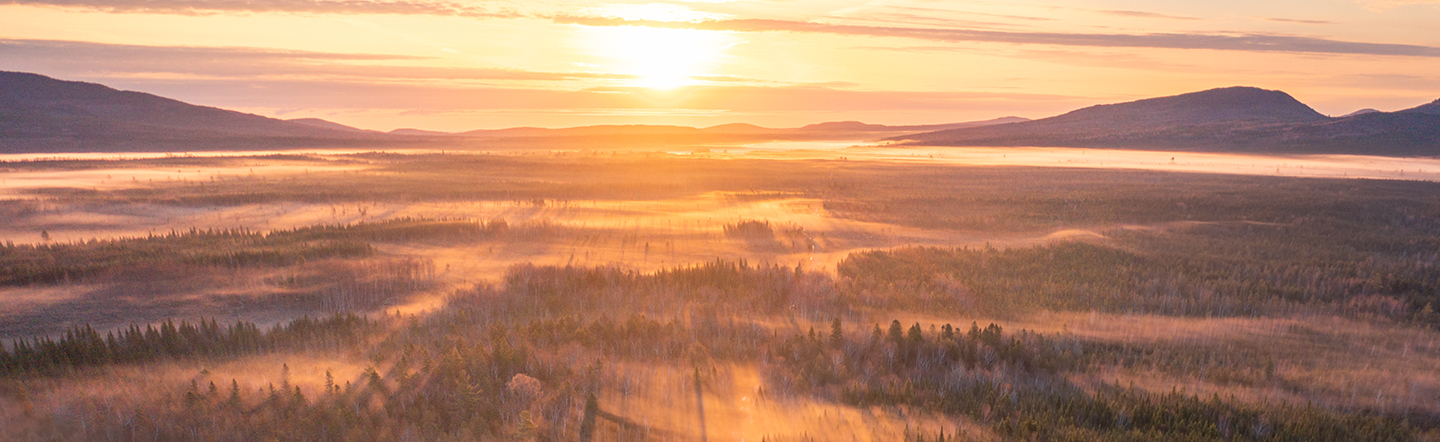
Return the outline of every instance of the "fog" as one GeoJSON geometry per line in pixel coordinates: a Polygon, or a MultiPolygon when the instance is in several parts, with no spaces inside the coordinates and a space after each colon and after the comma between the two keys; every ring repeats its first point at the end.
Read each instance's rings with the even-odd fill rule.
{"type": "Polygon", "coordinates": [[[1035,147],[912,147],[860,146],[826,150],[824,145],[816,145],[807,149],[788,151],[782,153],[756,152],[746,154],[778,159],[838,159],[929,164],[1101,168],[1200,173],[1329,178],[1361,178],[1435,181],[1440,179],[1440,158],[1407,158],[1357,155],[1258,155],[1219,153],[1035,147]]]}
{"type": "Polygon", "coordinates": [[[905,434],[936,434],[943,429],[948,436],[963,434],[979,441],[999,439],[993,433],[968,419],[948,417],[902,407],[851,407],[800,395],[768,390],[759,367],[730,364],[718,364],[700,368],[665,365],[626,365],[616,368],[618,391],[600,398],[602,415],[614,415],[612,421],[638,424],[650,440],[775,441],[821,440],[870,442],[900,440],[905,434]],[[699,374],[699,391],[694,387],[699,374]],[[703,407],[696,402],[699,394],[703,407]]]}

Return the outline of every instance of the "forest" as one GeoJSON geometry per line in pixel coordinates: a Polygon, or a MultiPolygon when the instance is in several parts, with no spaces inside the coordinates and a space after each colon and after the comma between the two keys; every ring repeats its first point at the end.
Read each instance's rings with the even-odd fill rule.
{"type": "Polygon", "coordinates": [[[101,168],[124,186],[15,189],[3,209],[12,223],[0,256],[0,295],[18,300],[0,319],[0,423],[6,440],[582,440],[1227,441],[1440,440],[1440,315],[1440,187],[1429,182],[1298,178],[1047,167],[992,167],[819,160],[773,160],[608,152],[535,154],[387,154],[11,162],[4,173],[73,173],[101,168]],[[190,177],[143,181],[127,175],[175,170],[190,177]]]}

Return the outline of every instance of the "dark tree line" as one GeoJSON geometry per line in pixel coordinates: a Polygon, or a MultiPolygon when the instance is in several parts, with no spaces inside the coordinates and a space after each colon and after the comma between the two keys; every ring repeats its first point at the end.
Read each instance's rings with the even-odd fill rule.
{"type": "Polygon", "coordinates": [[[477,239],[490,237],[509,231],[509,225],[503,220],[482,221],[401,218],[391,220],[343,225],[327,225],[261,232],[244,229],[197,229],[131,238],[17,245],[9,242],[0,247],[0,286],[61,283],[75,281],[106,272],[122,272],[150,268],[169,268],[189,266],[238,267],[274,267],[295,265],[319,259],[365,257],[375,253],[370,242],[411,241],[426,239],[477,239]]]}
{"type": "Polygon", "coordinates": [[[706,263],[662,270],[649,274],[612,267],[591,268],[521,265],[510,268],[498,294],[506,305],[518,313],[533,314],[541,313],[562,315],[590,311],[660,312],[673,310],[670,305],[695,304],[727,311],[755,311],[771,313],[792,309],[834,308],[839,299],[832,279],[822,274],[778,265],[752,265],[743,260],[735,261],[716,260],[706,263]]]}
{"type": "Polygon", "coordinates": [[[168,320],[158,325],[148,324],[143,328],[133,324],[127,328],[102,335],[88,324],[72,327],[58,338],[42,337],[14,341],[8,349],[0,348],[0,374],[31,372],[38,373],[61,372],[80,367],[147,362],[165,359],[229,357],[304,346],[323,347],[354,346],[363,337],[379,328],[377,322],[352,314],[342,314],[320,319],[302,318],[264,330],[249,322],[239,321],[232,325],[219,325],[215,319],[176,323],[168,320]]]}

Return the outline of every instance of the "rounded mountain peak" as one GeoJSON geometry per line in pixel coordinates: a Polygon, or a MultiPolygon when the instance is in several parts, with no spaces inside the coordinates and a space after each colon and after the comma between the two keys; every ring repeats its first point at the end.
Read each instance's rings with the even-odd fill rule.
{"type": "Polygon", "coordinates": [[[1247,121],[1259,123],[1282,123],[1320,121],[1328,118],[1284,92],[1241,86],[1212,89],[1172,96],[1147,99],[1124,103],[1093,106],[1068,113],[1055,118],[1066,120],[1109,120],[1126,126],[1145,125],[1202,124],[1237,121],[1247,121]]]}

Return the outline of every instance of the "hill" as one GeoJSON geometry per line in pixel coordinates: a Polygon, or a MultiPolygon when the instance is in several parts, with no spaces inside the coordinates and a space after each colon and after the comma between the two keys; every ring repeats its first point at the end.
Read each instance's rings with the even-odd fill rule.
{"type": "Polygon", "coordinates": [[[1053,117],[1018,123],[938,131],[892,138],[910,145],[1085,147],[1127,149],[1277,153],[1345,153],[1383,155],[1432,155],[1440,152],[1440,118],[1430,118],[1430,112],[1440,112],[1440,105],[1433,104],[1395,113],[1372,112],[1338,118],[1326,117],[1283,92],[1244,87],[1232,87],[1125,103],[1093,106],[1053,117]]]}
{"type": "Polygon", "coordinates": [[[1371,108],[1364,108],[1341,116],[1340,118],[1352,117],[1355,116],[1373,113],[1377,113],[1382,111],[1371,108]]]}
{"type": "Polygon", "coordinates": [[[910,133],[936,131],[987,126],[1031,121],[1020,117],[1009,116],[989,120],[957,123],[926,125],[905,125],[893,126],[873,124],[868,124],[856,121],[830,122],[807,125],[790,131],[807,132],[835,132],[866,133],[903,132],[910,133]]]}
{"type": "Polygon", "coordinates": [[[331,127],[310,122],[291,122],[250,114],[191,104],[146,93],[118,90],[99,84],[59,80],[36,74],[0,71],[0,152],[71,152],[205,150],[244,148],[270,148],[352,141],[374,140],[368,133],[327,122],[331,127]]]}
{"type": "Polygon", "coordinates": [[[1399,111],[1396,113],[1417,114],[1421,114],[1440,115],[1440,98],[1431,103],[1405,110],[1399,111]]]}
{"type": "Polygon", "coordinates": [[[731,123],[726,124],[702,128],[703,132],[715,134],[770,134],[781,130],[745,123],[731,123]]]}
{"type": "Polygon", "coordinates": [[[455,134],[447,132],[426,130],[410,128],[398,128],[385,133],[393,135],[414,136],[450,136],[455,134]]]}
{"type": "Polygon", "coordinates": [[[346,132],[371,132],[366,130],[318,118],[301,118],[297,119],[290,119],[285,121],[310,127],[321,128],[341,131],[346,132]]]}

